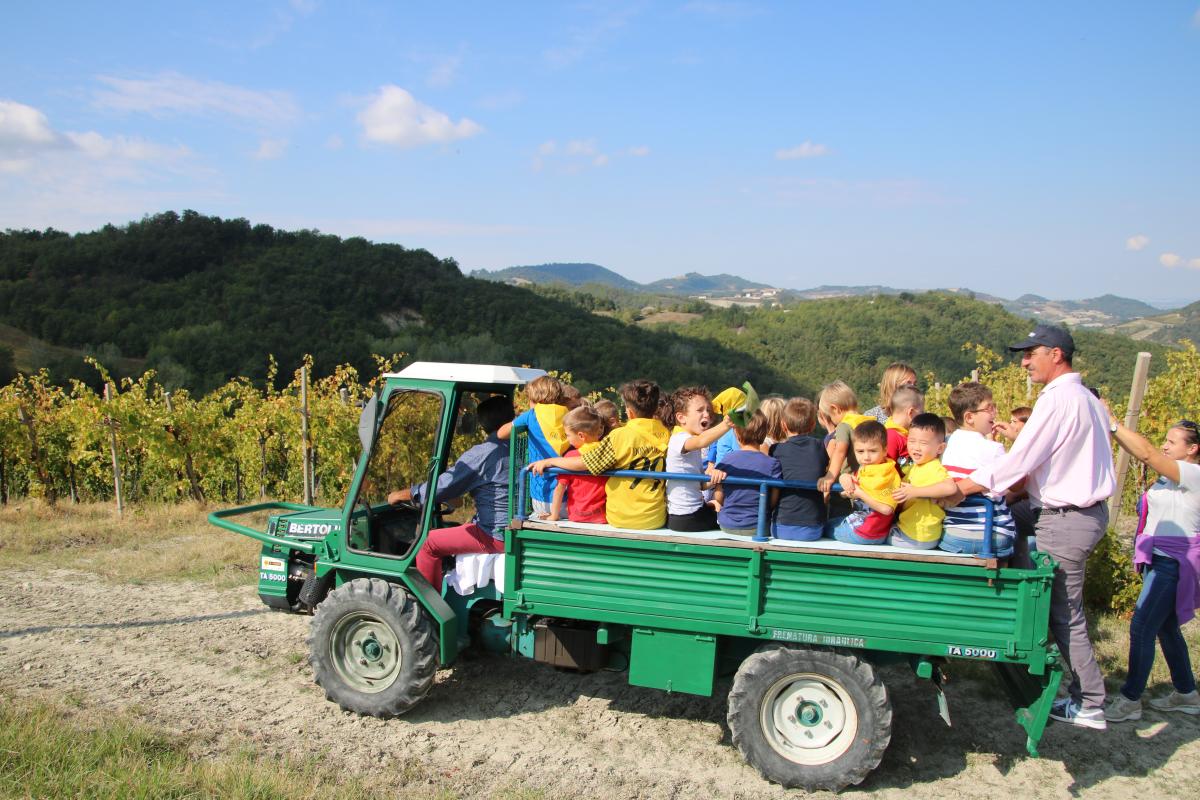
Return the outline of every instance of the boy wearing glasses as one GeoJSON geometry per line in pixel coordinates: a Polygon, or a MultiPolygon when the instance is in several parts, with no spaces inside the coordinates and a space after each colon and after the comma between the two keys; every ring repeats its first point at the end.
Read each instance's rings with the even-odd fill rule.
{"type": "MultiPolygon", "coordinates": [[[[942,458],[942,463],[951,476],[957,479],[965,478],[977,469],[993,464],[1005,455],[1005,448],[1001,443],[988,439],[995,425],[996,408],[991,390],[979,382],[965,382],[955,387],[949,395],[948,404],[958,427],[948,440],[942,458]]],[[[986,509],[982,506],[958,506],[946,509],[945,529],[940,548],[949,552],[978,554],[982,552],[985,532],[986,509]]],[[[1016,531],[1013,520],[1002,494],[989,492],[989,497],[995,502],[993,524],[993,552],[999,557],[1011,556],[1016,531]]]]}

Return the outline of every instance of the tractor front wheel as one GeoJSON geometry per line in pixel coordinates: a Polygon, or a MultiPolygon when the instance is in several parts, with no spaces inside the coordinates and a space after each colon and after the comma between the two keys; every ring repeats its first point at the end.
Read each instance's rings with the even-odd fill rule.
{"type": "Polygon", "coordinates": [[[327,698],[346,710],[375,717],[388,718],[402,714],[422,699],[432,685],[436,668],[436,645],[432,626],[425,612],[405,588],[379,579],[360,578],[344,584],[331,592],[317,607],[308,638],[309,658],[317,684],[323,687],[327,698]]]}

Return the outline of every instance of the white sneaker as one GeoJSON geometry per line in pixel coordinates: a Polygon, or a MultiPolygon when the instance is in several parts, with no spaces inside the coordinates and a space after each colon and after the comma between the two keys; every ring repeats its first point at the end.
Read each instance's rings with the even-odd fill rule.
{"type": "Polygon", "coordinates": [[[1104,710],[1104,718],[1109,722],[1123,722],[1140,720],[1142,715],[1142,704],[1140,700],[1129,700],[1123,694],[1119,693],[1109,701],[1104,710]]]}
{"type": "Polygon", "coordinates": [[[1054,702],[1049,718],[1057,721],[1097,730],[1106,730],[1107,724],[1103,708],[1084,709],[1078,704],[1069,698],[1063,698],[1054,702]]]}
{"type": "Polygon", "coordinates": [[[1165,697],[1149,699],[1149,703],[1152,708],[1161,711],[1175,711],[1191,715],[1200,715],[1200,694],[1194,689],[1191,693],[1184,694],[1174,691],[1165,697]]]}

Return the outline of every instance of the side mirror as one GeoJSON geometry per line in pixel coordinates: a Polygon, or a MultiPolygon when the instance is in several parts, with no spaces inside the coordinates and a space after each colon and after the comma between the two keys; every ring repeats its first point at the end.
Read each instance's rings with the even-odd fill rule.
{"type": "Polygon", "coordinates": [[[378,392],[368,398],[359,419],[358,432],[363,453],[367,452],[374,440],[377,429],[381,407],[380,396],[378,392]]]}

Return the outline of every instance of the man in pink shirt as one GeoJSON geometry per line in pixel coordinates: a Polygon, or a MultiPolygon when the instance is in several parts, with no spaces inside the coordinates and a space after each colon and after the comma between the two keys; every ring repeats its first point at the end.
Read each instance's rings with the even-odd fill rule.
{"type": "Polygon", "coordinates": [[[1036,532],[1038,550],[1049,554],[1058,564],[1052,591],[1050,628],[1072,674],[1068,697],[1055,703],[1051,718],[1096,730],[1107,727],[1103,711],[1106,693],[1102,675],[1094,657],[1082,604],[1086,560],[1107,529],[1108,513],[1105,501],[1116,489],[1111,448],[1109,415],[1101,402],[1083,385],[1079,373],[1073,369],[1074,340],[1065,329],[1039,324],[1029,336],[1008,349],[1022,352],[1022,364],[1034,382],[1045,384],[1029,419],[1005,457],[972,473],[958,484],[964,495],[985,491],[1002,492],[1023,478],[1037,515],[1036,532]]]}

